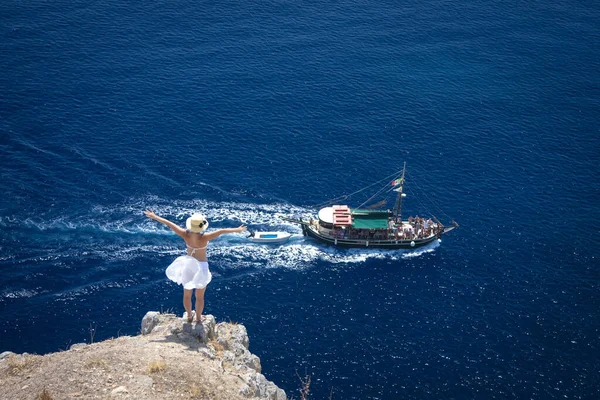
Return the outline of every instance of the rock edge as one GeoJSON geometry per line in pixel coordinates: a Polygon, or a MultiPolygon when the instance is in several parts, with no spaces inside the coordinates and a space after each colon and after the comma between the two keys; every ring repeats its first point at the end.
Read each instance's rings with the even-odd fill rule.
{"type": "Polygon", "coordinates": [[[140,336],[123,336],[92,344],[75,344],[68,350],[44,355],[16,354],[7,351],[0,354],[0,392],[7,398],[32,399],[39,398],[44,391],[52,398],[110,399],[114,398],[131,399],[143,398],[148,399],[180,398],[197,399],[211,398],[228,399],[263,399],[282,400],[287,399],[286,393],[263,375],[259,357],[249,351],[249,341],[246,329],[242,324],[219,322],[211,315],[207,315],[203,323],[187,323],[186,315],[181,319],[173,314],[164,314],[149,311],[142,320],[140,336]]]}

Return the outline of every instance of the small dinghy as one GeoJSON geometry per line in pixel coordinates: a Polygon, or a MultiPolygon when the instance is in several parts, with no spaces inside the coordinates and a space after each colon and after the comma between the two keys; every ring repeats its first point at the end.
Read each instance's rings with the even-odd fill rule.
{"type": "Polygon", "coordinates": [[[248,232],[251,234],[247,237],[251,242],[258,243],[282,243],[287,241],[291,236],[291,234],[286,232],[248,232]]]}

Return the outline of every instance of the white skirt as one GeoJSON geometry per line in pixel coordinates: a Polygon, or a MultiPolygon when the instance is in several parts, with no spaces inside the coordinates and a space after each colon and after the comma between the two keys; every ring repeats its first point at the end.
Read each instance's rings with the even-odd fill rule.
{"type": "Polygon", "coordinates": [[[209,270],[207,262],[198,261],[198,260],[191,256],[180,256],[171,263],[166,270],[166,274],[169,279],[174,282],[183,285],[184,289],[204,289],[212,279],[212,275],[209,270]]]}

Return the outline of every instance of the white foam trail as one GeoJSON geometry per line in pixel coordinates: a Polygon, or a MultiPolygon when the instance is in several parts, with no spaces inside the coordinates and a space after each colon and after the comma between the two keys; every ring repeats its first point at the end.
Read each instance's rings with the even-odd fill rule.
{"type": "Polygon", "coordinates": [[[1,293],[0,297],[12,299],[27,298],[37,295],[38,293],[37,291],[25,289],[21,289],[19,290],[9,291],[5,291],[1,293]]]}
{"type": "Polygon", "coordinates": [[[193,201],[167,201],[154,197],[145,198],[115,208],[107,208],[100,206],[95,207],[94,211],[103,214],[116,212],[143,216],[143,211],[148,208],[153,209],[157,214],[174,216],[175,222],[183,225],[187,217],[195,212],[200,212],[206,215],[211,224],[211,228],[224,227],[219,223],[227,223],[227,226],[243,223],[247,225],[281,225],[294,226],[281,220],[282,216],[301,215],[310,215],[311,209],[283,203],[263,204],[224,202],[214,202],[201,199],[193,201]]]}
{"type": "Polygon", "coordinates": [[[63,159],[64,157],[56,153],[46,149],[41,148],[35,145],[24,138],[18,137],[13,137],[13,140],[22,145],[29,148],[34,150],[51,156],[59,159],[63,159]]]}
{"type": "Polygon", "coordinates": [[[439,245],[438,240],[424,247],[412,250],[344,249],[339,249],[302,236],[300,226],[280,220],[285,216],[299,215],[306,219],[312,214],[310,209],[284,203],[258,204],[239,202],[216,202],[204,200],[189,202],[163,200],[155,196],[131,201],[116,207],[95,206],[85,214],[59,217],[53,220],[38,221],[31,218],[20,221],[3,216],[2,223],[23,225],[43,231],[48,230],[72,231],[73,235],[66,237],[65,242],[75,241],[77,247],[71,253],[98,257],[111,261],[125,261],[141,257],[148,257],[149,252],[175,256],[185,254],[183,244],[178,247],[173,240],[161,246],[156,245],[157,237],[150,238],[146,235],[175,235],[169,229],[143,216],[143,209],[152,208],[157,214],[166,216],[182,226],[190,214],[197,211],[203,212],[210,221],[210,229],[236,226],[243,223],[255,230],[284,231],[294,234],[288,242],[282,245],[257,244],[248,241],[245,234],[225,235],[210,243],[208,251],[209,261],[223,268],[282,268],[299,269],[308,268],[318,261],[333,263],[359,263],[371,259],[401,260],[420,256],[434,251],[439,245]],[[76,239],[82,232],[95,240],[84,242],[76,239]],[[98,231],[108,234],[95,237],[98,231]]]}
{"type": "Polygon", "coordinates": [[[15,218],[6,217],[0,222],[0,226],[8,227],[10,225],[42,231],[42,232],[55,230],[60,231],[100,231],[106,233],[138,234],[142,233],[167,235],[172,233],[164,229],[159,225],[155,223],[148,223],[151,221],[130,218],[112,221],[101,221],[97,217],[83,216],[64,216],[53,219],[40,221],[30,218],[26,218],[21,221],[15,218]]]}
{"type": "Polygon", "coordinates": [[[259,268],[272,268],[305,269],[310,267],[318,261],[323,261],[335,264],[348,264],[361,263],[371,259],[381,259],[398,260],[418,257],[434,251],[440,244],[436,242],[414,250],[350,249],[340,249],[317,242],[312,239],[300,237],[282,245],[275,245],[248,243],[244,244],[229,238],[229,243],[223,241],[219,243],[220,238],[210,244],[208,257],[212,260],[215,256],[220,267],[233,269],[250,267],[259,268]]]}
{"type": "Polygon", "coordinates": [[[433,251],[440,246],[440,242],[438,240],[434,240],[433,242],[429,244],[414,250],[409,250],[402,254],[402,257],[406,259],[411,258],[422,256],[424,254],[435,252],[433,251]]]}
{"type": "Polygon", "coordinates": [[[118,168],[114,167],[113,166],[101,161],[96,158],[79,146],[74,145],[68,146],[67,144],[67,148],[84,159],[92,162],[96,165],[98,165],[110,171],[118,171],[118,168]]]}

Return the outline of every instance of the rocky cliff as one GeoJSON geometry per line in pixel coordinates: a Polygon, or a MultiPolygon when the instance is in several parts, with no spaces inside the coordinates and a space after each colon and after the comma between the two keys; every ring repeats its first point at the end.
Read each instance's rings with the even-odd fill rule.
{"type": "Polygon", "coordinates": [[[174,315],[148,311],[142,322],[141,334],[137,336],[124,336],[98,343],[73,345],[69,350],[42,356],[7,352],[0,354],[0,397],[10,399],[61,399],[70,398],[93,399],[119,398],[140,399],[265,399],[286,400],[286,393],[262,375],[260,359],[248,351],[249,341],[245,327],[239,324],[222,322],[217,324],[213,316],[208,315],[202,324],[188,323],[174,315]]]}

